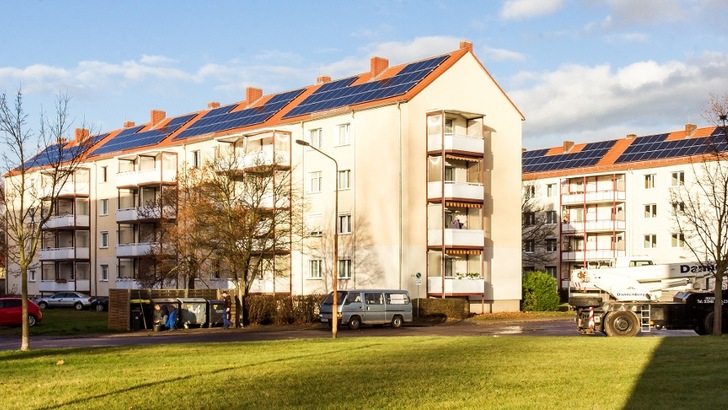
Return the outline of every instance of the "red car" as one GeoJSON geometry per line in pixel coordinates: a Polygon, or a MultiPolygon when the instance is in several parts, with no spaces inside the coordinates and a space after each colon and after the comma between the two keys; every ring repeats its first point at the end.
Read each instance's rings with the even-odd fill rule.
{"type": "MultiPolygon", "coordinates": [[[[0,297],[0,326],[15,326],[22,325],[22,299],[19,297],[0,297]]],[[[33,326],[42,320],[42,312],[38,305],[29,300],[28,303],[28,325],[33,326]]]]}

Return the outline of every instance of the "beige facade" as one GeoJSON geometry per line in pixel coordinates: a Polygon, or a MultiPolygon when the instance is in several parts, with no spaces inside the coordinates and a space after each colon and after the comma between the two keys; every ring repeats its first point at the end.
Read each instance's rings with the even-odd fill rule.
{"type": "MultiPolygon", "coordinates": [[[[262,275],[250,291],[257,293],[302,294],[323,293],[331,290],[331,240],[335,221],[339,230],[339,288],[406,288],[415,297],[457,297],[470,299],[472,312],[519,310],[521,282],[519,211],[511,205],[520,199],[521,129],[522,115],[472,53],[472,45],[463,42],[460,49],[446,56],[443,63],[403,95],[297,116],[285,115],[322,85],[309,86],[278,113],[262,124],[174,140],[189,124],[154,146],[89,156],[83,165],[88,191],[54,199],[59,204],[58,216],[72,214],[72,226],[48,228],[57,240],[45,243],[39,266],[55,266],[36,273],[28,285],[32,295],[70,289],[105,295],[112,288],[138,288],[135,278],[150,247],[154,245],[154,228],[164,216],[165,204],[158,205],[163,191],[175,185],[177,176],[202,162],[216,159],[233,146],[242,152],[278,158],[292,172],[294,185],[304,193],[303,221],[306,237],[291,248],[285,257],[288,275],[262,275]],[[312,149],[295,144],[296,139],[305,141],[337,160],[338,174],[334,171],[334,162],[312,149]],[[73,256],[48,253],[68,246],[75,249],[73,256]],[[141,209],[153,203],[159,206],[154,214],[141,209]],[[334,215],[335,192],[338,196],[338,215],[334,215]],[[461,220],[462,227],[453,227],[455,217],[461,220]],[[76,242],[61,243],[70,235],[76,242]],[[63,268],[75,266],[68,274],[63,268]]],[[[357,81],[366,82],[394,73],[402,67],[389,67],[383,58],[372,59],[372,72],[360,75],[357,81]]],[[[232,287],[228,278],[207,277],[194,286],[232,287]]],[[[165,118],[153,110],[151,126],[165,118]]],[[[182,280],[164,286],[183,287],[182,280]]]]}

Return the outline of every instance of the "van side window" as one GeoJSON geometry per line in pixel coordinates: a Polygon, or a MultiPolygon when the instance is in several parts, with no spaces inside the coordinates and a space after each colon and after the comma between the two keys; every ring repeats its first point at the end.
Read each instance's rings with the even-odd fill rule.
{"type": "Polygon", "coordinates": [[[383,295],[380,293],[365,293],[365,296],[366,304],[371,305],[382,305],[384,304],[383,295]]]}
{"type": "Polygon", "coordinates": [[[408,294],[400,293],[387,293],[386,296],[387,304],[407,304],[409,303],[409,299],[407,295],[408,294]]]}
{"type": "Polygon", "coordinates": [[[361,302],[361,298],[359,293],[350,293],[347,295],[344,305],[348,305],[352,303],[359,303],[361,302]]]}

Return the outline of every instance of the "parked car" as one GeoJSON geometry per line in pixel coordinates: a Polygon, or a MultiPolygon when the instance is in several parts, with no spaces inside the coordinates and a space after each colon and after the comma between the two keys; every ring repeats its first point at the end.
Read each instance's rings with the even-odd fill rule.
{"type": "Polygon", "coordinates": [[[86,294],[79,292],[59,292],[51,296],[36,298],[34,301],[42,310],[51,307],[72,307],[78,310],[86,309],[91,307],[92,297],[86,294]]]}
{"type": "Polygon", "coordinates": [[[99,312],[108,310],[108,308],[109,298],[104,296],[97,296],[92,298],[91,305],[91,309],[99,312]]]}
{"type": "MultiPolygon", "coordinates": [[[[17,326],[22,325],[22,299],[19,297],[0,297],[0,326],[17,326]]],[[[42,320],[42,313],[38,305],[29,300],[28,303],[28,325],[33,326],[42,320]]]]}

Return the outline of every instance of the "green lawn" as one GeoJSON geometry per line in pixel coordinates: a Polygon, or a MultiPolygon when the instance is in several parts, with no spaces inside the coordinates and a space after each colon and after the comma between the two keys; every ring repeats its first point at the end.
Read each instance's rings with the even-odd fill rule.
{"type": "MultiPolygon", "coordinates": [[[[30,328],[30,336],[47,336],[51,335],[62,336],[68,336],[88,334],[111,333],[115,331],[108,329],[108,312],[98,312],[89,310],[77,311],[71,308],[50,308],[42,311],[43,315],[43,320],[30,328]]],[[[21,334],[21,327],[0,327],[0,336],[17,335],[21,334]]]]}
{"type": "Polygon", "coordinates": [[[145,409],[150,408],[207,409],[253,408],[258,409],[298,408],[303,409],[334,408],[476,409],[491,408],[576,409],[723,408],[728,401],[728,337],[620,338],[570,337],[411,337],[355,338],[224,343],[108,348],[0,352],[0,400],[5,408],[145,409]]]}

